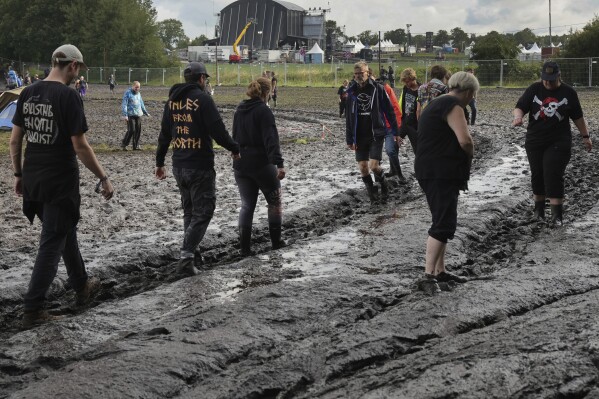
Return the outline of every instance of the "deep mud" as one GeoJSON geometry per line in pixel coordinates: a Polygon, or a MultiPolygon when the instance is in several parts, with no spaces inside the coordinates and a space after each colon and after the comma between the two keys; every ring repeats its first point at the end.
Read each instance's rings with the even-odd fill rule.
{"type": "MultiPolygon", "coordinates": [[[[197,277],[181,278],[174,270],[183,228],[175,179],[154,180],[154,147],[167,88],[141,88],[152,118],[143,119],[142,152],[118,151],[125,125],[118,117],[120,99],[111,97],[106,87],[92,86],[85,103],[90,129],[88,135],[118,192],[109,203],[93,193],[94,177],[82,168],[82,217],[79,227],[80,248],[91,274],[102,277],[102,292],[89,309],[75,309],[62,264],[48,303],[53,313],[65,315],[62,320],[21,332],[22,302],[35,256],[40,227],[38,220],[31,227],[21,213],[21,203],[13,194],[9,156],[1,157],[0,182],[2,230],[0,234],[0,397],[29,398],[87,397],[169,398],[173,397],[234,398],[541,397],[599,397],[599,353],[598,254],[599,178],[597,151],[586,153],[576,130],[572,160],[566,174],[566,224],[558,229],[533,221],[528,168],[523,146],[524,128],[510,128],[511,110],[522,90],[485,89],[479,94],[479,124],[471,128],[477,150],[469,192],[460,197],[458,234],[448,247],[448,267],[472,280],[430,299],[414,287],[423,270],[425,238],[431,217],[420,189],[412,177],[405,187],[393,183],[390,202],[371,207],[363,190],[352,153],[344,146],[344,121],[336,116],[335,89],[281,89],[277,119],[289,176],[283,181],[285,212],[284,235],[293,245],[278,251],[269,251],[265,206],[261,199],[254,226],[255,257],[241,259],[236,248],[236,223],[239,201],[227,152],[217,152],[217,211],[201,247],[209,265],[197,277]]],[[[242,88],[217,88],[216,99],[229,128],[235,103],[244,97],[242,88]]],[[[579,91],[592,133],[599,127],[597,91],[579,91]]],[[[401,150],[403,172],[411,176],[413,157],[409,144],[401,150]]]]}

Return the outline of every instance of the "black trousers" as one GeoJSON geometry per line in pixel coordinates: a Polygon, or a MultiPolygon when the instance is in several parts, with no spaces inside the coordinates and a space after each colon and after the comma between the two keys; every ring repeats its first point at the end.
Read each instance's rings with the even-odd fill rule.
{"type": "Polygon", "coordinates": [[[34,311],[42,308],[48,291],[57,273],[59,260],[62,256],[66,269],[70,285],[77,291],[83,289],[88,277],[84,263],[79,250],[77,238],[77,220],[73,220],[72,211],[67,208],[47,203],[43,203],[38,207],[37,214],[42,222],[42,227],[39,248],[28,289],[24,299],[24,311],[34,311]]]}
{"type": "Polygon", "coordinates": [[[457,227],[457,209],[459,193],[459,189],[463,186],[463,181],[450,179],[419,179],[418,181],[425,194],[432,218],[432,224],[428,231],[428,235],[441,242],[446,243],[453,238],[457,227]]]}
{"type": "Polygon", "coordinates": [[[141,132],[141,118],[138,116],[128,116],[127,127],[127,131],[122,141],[122,147],[128,146],[132,138],[132,144],[134,149],[139,148],[139,144],[141,132]]]}
{"type": "Polygon", "coordinates": [[[567,139],[544,145],[538,146],[525,145],[527,155],[531,171],[531,178],[533,194],[553,198],[564,198],[564,178],[565,170],[571,158],[571,137],[567,139]]]}
{"type": "Polygon", "coordinates": [[[277,177],[277,166],[270,164],[256,170],[235,170],[234,175],[239,190],[241,201],[241,207],[238,224],[240,228],[252,228],[254,212],[257,204],[259,191],[262,191],[268,205],[268,219],[269,225],[281,226],[282,222],[282,206],[281,185],[280,181],[277,177]]]}

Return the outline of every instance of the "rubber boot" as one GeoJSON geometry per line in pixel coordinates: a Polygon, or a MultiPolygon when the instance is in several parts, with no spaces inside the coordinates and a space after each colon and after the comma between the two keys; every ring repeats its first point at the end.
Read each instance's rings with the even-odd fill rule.
{"type": "Polygon", "coordinates": [[[557,205],[550,205],[552,214],[551,217],[551,223],[554,225],[559,226],[563,225],[563,204],[559,204],[557,205]]]}
{"type": "Polygon", "coordinates": [[[363,176],[362,175],[362,179],[365,184],[371,203],[373,203],[377,202],[378,198],[378,188],[374,186],[374,184],[372,178],[370,174],[363,176]]]}
{"type": "Polygon", "coordinates": [[[388,185],[386,181],[385,182],[385,177],[383,173],[379,174],[381,175],[375,175],[375,180],[379,183],[381,187],[381,191],[382,199],[386,201],[388,199],[389,193],[388,185]]]}
{"type": "Polygon", "coordinates": [[[283,240],[281,238],[282,229],[280,224],[269,224],[269,232],[271,240],[273,250],[276,250],[287,246],[287,243],[283,240]]]}
{"type": "Polygon", "coordinates": [[[545,217],[545,200],[541,200],[543,201],[535,201],[534,214],[534,218],[539,220],[543,220],[545,217]]]}
{"type": "Polygon", "coordinates": [[[243,257],[251,256],[255,254],[251,249],[251,227],[239,227],[240,248],[240,252],[243,257]]]}

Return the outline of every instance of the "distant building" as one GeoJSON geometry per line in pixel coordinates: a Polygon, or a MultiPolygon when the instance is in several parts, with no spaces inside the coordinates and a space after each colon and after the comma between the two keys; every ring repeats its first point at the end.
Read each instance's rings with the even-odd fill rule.
{"type": "Polygon", "coordinates": [[[220,46],[232,46],[248,22],[252,19],[256,22],[249,27],[240,41],[238,45],[245,45],[252,51],[279,49],[286,45],[297,50],[301,47],[313,46],[316,42],[323,48],[326,35],[325,30],[325,15],[328,10],[306,10],[299,6],[289,2],[280,0],[238,0],[226,6],[220,11],[218,29],[220,33],[219,37],[214,41],[220,46]]]}

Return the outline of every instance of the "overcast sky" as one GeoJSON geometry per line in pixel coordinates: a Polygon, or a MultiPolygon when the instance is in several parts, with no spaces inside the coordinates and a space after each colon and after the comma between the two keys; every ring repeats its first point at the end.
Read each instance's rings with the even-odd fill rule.
{"type": "MultiPolygon", "coordinates": [[[[437,32],[442,29],[449,31],[458,26],[468,33],[483,35],[493,30],[503,33],[513,33],[528,27],[537,35],[547,35],[549,31],[549,0],[425,0],[296,0],[291,2],[305,9],[316,7],[331,9],[326,18],[335,20],[338,26],[345,26],[347,36],[354,36],[366,30],[383,31],[406,28],[406,24],[411,24],[411,34],[423,34],[427,31],[437,32]]],[[[212,38],[217,18],[214,14],[218,12],[233,1],[221,0],[152,0],[158,14],[158,21],[174,17],[182,22],[186,35],[193,39],[202,34],[212,38]]],[[[551,26],[553,35],[565,33],[571,28],[582,29],[595,15],[599,14],[599,0],[551,0],[551,26]]]]}

